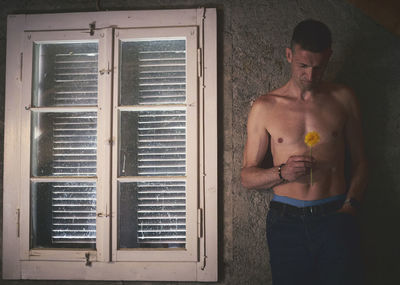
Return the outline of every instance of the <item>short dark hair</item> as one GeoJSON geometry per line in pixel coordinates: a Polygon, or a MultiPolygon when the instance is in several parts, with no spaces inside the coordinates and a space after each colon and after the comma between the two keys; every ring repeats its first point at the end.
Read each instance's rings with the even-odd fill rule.
{"type": "Polygon", "coordinates": [[[321,52],[329,48],[330,50],[332,41],[331,36],[331,32],[329,28],[323,23],[319,21],[311,19],[307,19],[297,24],[297,25],[294,29],[291,44],[292,51],[295,44],[299,44],[302,49],[313,52],[321,52]]]}

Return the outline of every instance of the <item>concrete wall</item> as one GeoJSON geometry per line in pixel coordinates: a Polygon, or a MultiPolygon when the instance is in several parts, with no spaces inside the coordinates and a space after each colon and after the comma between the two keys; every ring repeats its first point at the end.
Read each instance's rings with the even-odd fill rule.
{"type": "MultiPolygon", "coordinates": [[[[368,190],[360,219],[364,237],[363,242],[365,258],[367,264],[369,284],[400,284],[400,278],[397,273],[400,268],[400,232],[397,228],[400,214],[397,210],[400,204],[400,178],[397,174],[400,164],[400,148],[398,144],[400,137],[400,39],[387,31],[344,0],[249,0],[245,1],[235,0],[163,0],[106,0],[100,2],[103,9],[118,10],[212,7],[218,8],[219,128],[219,165],[220,277],[220,284],[272,284],[265,238],[265,218],[271,194],[265,191],[247,191],[241,187],[239,178],[245,134],[246,119],[251,100],[284,83],[288,78],[288,67],[284,59],[284,48],[288,45],[292,29],[298,21],[310,17],[324,21],[332,29],[334,41],[334,54],[326,78],[349,84],[356,92],[364,115],[364,129],[371,168],[368,190]]],[[[5,0],[0,3],[0,123],[0,155],[3,155],[3,139],[6,24],[6,15],[14,13],[42,13],[96,11],[96,1],[48,0],[5,0]]],[[[1,284],[88,284],[88,282],[68,281],[0,281],[1,284]]],[[[154,284],[150,282],[90,282],[90,284],[154,284]]],[[[161,284],[176,284],[170,282],[161,284]]]]}
{"type": "Polygon", "coordinates": [[[400,2],[397,0],[347,0],[355,5],[355,6],[363,11],[373,19],[379,23],[387,29],[400,36],[400,19],[398,16],[400,12],[400,2]]]}

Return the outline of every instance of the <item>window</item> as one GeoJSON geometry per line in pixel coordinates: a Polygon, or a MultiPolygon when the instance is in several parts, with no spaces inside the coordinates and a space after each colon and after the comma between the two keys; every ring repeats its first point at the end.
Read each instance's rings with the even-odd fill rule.
{"type": "Polygon", "coordinates": [[[148,280],[217,281],[217,216],[216,47],[216,9],[182,10],[105,12],[37,15],[13,15],[8,18],[4,182],[3,278],[10,279],[148,280]]]}

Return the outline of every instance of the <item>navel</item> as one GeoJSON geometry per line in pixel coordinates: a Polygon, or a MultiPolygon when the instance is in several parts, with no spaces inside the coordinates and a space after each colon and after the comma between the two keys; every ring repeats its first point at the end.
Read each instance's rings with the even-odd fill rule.
{"type": "Polygon", "coordinates": [[[278,143],[283,143],[283,138],[278,138],[278,143]]]}

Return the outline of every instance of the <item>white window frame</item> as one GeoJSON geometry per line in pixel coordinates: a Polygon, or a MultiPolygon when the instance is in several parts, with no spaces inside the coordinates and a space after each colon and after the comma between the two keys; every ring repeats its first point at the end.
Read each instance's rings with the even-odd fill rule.
{"type": "MultiPolygon", "coordinates": [[[[3,244],[3,279],[67,279],[86,280],[217,281],[217,110],[216,9],[192,9],[148,11],[125,11],[78,13],[33,15],[10,15],[8,19],[7,40],[4,164],[3,244]],[[26,37],[41,39],[61,40],[67,34],[81,34],[80,38],[99,41],[99,52],[110,53],[112,42],[112,30],[128,35],[145,36],[147,29],[152,29],[152,33],[162,35],[162,28],[167,28],[171,31],[186,29],[190,36],[197,36],[197,66],[190,66],[190,70],[197,69],[197,77],[187,84],[195,87],[192,103],[188,101],[187,113],[198,114],[197,131],[189,136],[199,145],[190,155],[197,161],[196,165],[188,165],[188,169],[195,169],[195,175],[187,183],[188,190],[195,188],[189,201],[197,208],[197,213],[193,212],[187,225],[197,236],[187,244],[189,248],[185,251],[168,251],[162,250],[140,251],[116,250],[116,204],[113,204],[112,222],[110,227],[110,219],[97,219],[97,232],[112,232],[112,245],[109,235],[97,235],[97,250],[29,250],[29,159],[30,124],[25,123],[30,121],[30,92],[32,65],[32,58],[27,55],[26,37]],[[94,36],[89,35],[89,26],[95,22],[94,36]],[[86,266],[86,255],[89,251],[91,266],[86,266]]],[[[117,72],[115,72],[113,91],[111,75],[99,76],[99,99],[98,122],[104,129],[98,128],[98,166],[103,165],[106,157],[110,157],[109,142],[111,125],[106,116],[111,116],[111,109],[106,110],[100,106],[111,106],[111,96],[101,96],[101,93],[113,92],[115,101],[117,97],[117,72]]],[[[113,176],[112,202],[116,203],[116,166],[111,176],[109,167],[102,167],[98,172],[97,187],[98,191],[97,212],[106,214],[110,181],[113,176]]],[[[99,57],[99,69],[108,68],[110,63],[99,57]]],[[[116,147],[113,147],[113,166],[117,165],[116,147]]],[[[116,132],[118,119],[114,116],[112,129],[116,132]]],[[[107,54],[107,58],[111,58],[112,54],[107,54]]],[[[114,107],[119,106],[114,101],[114,107]]]]}
{"type": "MultiPolygon", "coordinates": [[[[115,53],[114,58],[114,101],[113,138],[118,138],[118,130],[119,112],[123,111],[156,110],[163,110],[170,109],[175,110],[180,107],[186,110],[187,123],[186,128],[187,145],[186,156],[187,164],[186,177],[182,177],[186,182],[186,233],[187,233],[185,250],[179,250],[167,253],[168,252],[161,253],[160,250],[147,250],[137,251],[117,249],[117,217],[116,213],[112,215],[113,221],[113,260],[120,261],[143,261],[162,260],[169,261],[176,260],[193,261],[198,259],[197,252],[197,215],[196,206],[198,203],[197,191],[191,191],[197,188],[198,180],[198,153],[197,148],[190,146],[196,146],[198,139],[197,125],[198,125],[197,95],[198,91],[197,82],[197,67],[196,63],[197,53],[197,31],[196,27],[181,27],[179,28],[156,28],[116,29],[115,34],[114,49],[115,53]],[[180,36],[184,36],[186,40],[186,51],[187,63],[186,82],[187,86],[186,91],[187,104],[176,104],[169,106],[118,106],[119,74],[119,68],[117,60],[119,57],[119,45],[120,41],[125,42],[143,40],[154,38],[160,39],[165,38],[172,39],[180,36]]],[[[112,178],[113,184],[113,189],[117,189],[118,185],[118,181],[122,182],[132,182],[149,181],[148,178],[135,177],[131,178],[118,178],[118,169],[114,166],[112,178]]],[[[113,149],[113,165],[118,165],[118,150],[115,146],[113,149]]],[[[117,191],[113,191],[113,209],[117,209],[117,191]]],[[[167,177],[153,177],[151,181],[172,181],[167,177]]],[[[118,140],[114,144],[119,145],[118,140]]]]}

